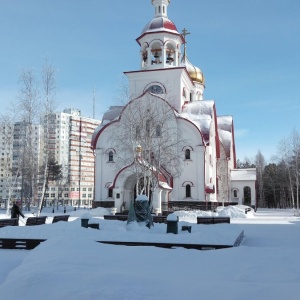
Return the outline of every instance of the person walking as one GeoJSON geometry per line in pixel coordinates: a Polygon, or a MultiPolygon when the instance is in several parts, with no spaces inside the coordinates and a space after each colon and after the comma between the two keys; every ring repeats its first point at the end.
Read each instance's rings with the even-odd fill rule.
{"type": "Polygon", "coordinates": [[[19,218],[20,214],[24,219],[24,215],[19,208],[19,206],[15,203],[14,203],[11,209],[11,218],[17,218],[18,220],[18,224],[19,222],[19,218]]]}

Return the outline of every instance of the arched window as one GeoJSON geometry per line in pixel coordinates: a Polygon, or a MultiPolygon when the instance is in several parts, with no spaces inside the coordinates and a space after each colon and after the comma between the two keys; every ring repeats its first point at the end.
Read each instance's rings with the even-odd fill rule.
{"type": "Polygon", "coordinates": [[[191,185],[189,184],[188,183],[185,187],[186,193],[186,197],[191,197],[191,185]]]}
{"type": "Polygon", "coordinates": [[[156,127],[156,136],[159,137],[161,136],[161,127],[162,126],[158,125],[156,127]]]}
{"type": "Polygon", "coordinates": [[[109,198],[113,197],[113,189],[110,189],[109,187],[108,192],[108,197],[111,197],[109,198]]]}
{"type": "Polygon", "coordinates": [[[234,198],[237,198],[237,190],[234,190],[233,193],[234,198]]]}
{"type": "Polygon", "coordinates": [[[108,161],[111,162],[115,161],[113,160],[114,156],[113,151],[109,151],[108,157],[108,161]]]}
{"type": "Polygon", "coordinates": [[[151,123],[151,122],[152,121],[148,120],[146,122],[146,132],[147,136],[150,136],[150,129],[151,125],[150,127],[151,123]]]}
{"type": "Polygon", "coordinates": [[[251,188],[249,186],[245,186],[243,190],[244,192],[244,199],[243,204],[245,205],[249,205],[250,207],[251,203],[251,188]]]}
{"type": "Polygon", "coordinates": [[[137,126],[136,129],[136,139],[139,139],[141,137],[141,133],[140,126],[137,126]]]}
{"type": "Polygon", "coordinates": [[[190,149],[186,149],[185,152],[185,159],[191,159],[191,154],[190,149]]]}

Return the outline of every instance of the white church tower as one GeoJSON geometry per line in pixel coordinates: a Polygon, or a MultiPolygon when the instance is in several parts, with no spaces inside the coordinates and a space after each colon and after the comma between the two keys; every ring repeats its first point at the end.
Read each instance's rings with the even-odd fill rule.
{"type": "MultiPolygon", "coordinates": [[[[187,56],[186,38],[189,33],[185,28],[180,34],[173,22],[168,17],[168,7],[171,0],[151,0],[154,10],[154,17],[146,25],[136,40],[140,48],[138,53],[140,65],[138,70],[124,72],[129,82],[130,100],[125,106],[113,106],[104,114],[102,122],[93,135],[92,147],[96,156],[95,163],[95,197],[94,206],[116,207],[118,211],[127,210],[138,193],[145,193],[149,198],[154,211],[161,213],[164,209],[186,207],[211,209],[220,204],[243,203],[242,187],[243,183],[231,179],[236,163],[233,118],[229,116],[217,116],[216,106],[214,100],[204,100],[205,79],[201,70],[190,62],[187,56]]],[[[255,204],[255,179],[251,180],[251,205],[255,204]]]]}
{"type": "Polygon", "coordinates": [[[147,90],[152,93],[159,94],[167,99],[170,104],[180,113],[185,102],[190,101],[203,100],[204,82],[204,77],[200,69],[192,65],[187,58],[185,38],[188,33],[184,28],[182,35],[179,33],[174,23],[168,18],[167,11],[170,0],[153,0],[152,4],[154,7],[154,17],[144,28],[140,36],[136,39],[140,47],[140,71],[125,72],[129,80],[131,97],[137,97],[147,90]],[[182,56],[181,50],[184,43],[184,51],[182,56]]]}

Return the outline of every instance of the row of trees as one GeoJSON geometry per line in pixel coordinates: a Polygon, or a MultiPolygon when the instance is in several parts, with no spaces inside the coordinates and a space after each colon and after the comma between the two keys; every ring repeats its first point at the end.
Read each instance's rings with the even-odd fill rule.
{"type": "Polygon", "coordinates": [[[1,164],[2,172],[5,176],[2,181],[2,190],[9,191],[6,195],[8,199],[7,212],[8,214],[10,201],[17,187],[21,185],[21,196],[22,206],[25,198],[30,203],[36,200],[38,185],[43,186],[42,197],[42,201],[39,201],[39,211],[41,211],[48,181],[58,179],[61,175],[61,167],[56,164],[54,157],[50,156],[48,149],[48,134],[49,136],[48,116],[53,113],[56,106],[54,98],[55,94],[55,71],[51,63],[46,59],[42,71],[40,82],[33,69],[23,69],[20,74],[19,81],[20,87],[16,101],[10,105],[6,111],[0,115],[0,120],[2,143],[2,159],[1,164]],[[44,122],[43,127],[39,127],[39,125],[43,115],[44,122]],[[39,130],[41,135],[36,135],[39,130]]]}
{"type": "Polygon", "coordinates": [[[289,207],[294,208],[297,213],[299,212],[299,188],[300,166],[300,133],[294,129],[290,134],[282,139],[279,144],[277,154],[276,156],[272,157],[271,162],[267,163],[264,157],[259,150],[253,161],[246,159],[243,161],[237,161],[237,167],[242,168],[257,167],[257,191],[258,207],[267,207],[284,208],[289,207]]]}

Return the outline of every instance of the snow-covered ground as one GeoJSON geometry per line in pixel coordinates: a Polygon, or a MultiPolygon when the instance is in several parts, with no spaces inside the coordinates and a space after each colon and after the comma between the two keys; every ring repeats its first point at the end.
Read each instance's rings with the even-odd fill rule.
{"type": "MultiPolygon", "coordinates": [[[[24,227],[25,219],[20,218],[20,227],[8,227],[0,228],[0,237],[44,238],[48,239],[33,250],[0,250],[0,299],[14,300],[19,299],[131,299],[226,299],[230,300],[241,299],[273,299],[300,299],[300,218],[294,217],[292,210],[277,210],[259,209],[256,213],[252,211],[245,214],[244,207],[230,207],[217,210],[217,215],[231,216],[231,224],[207,225],[197,225],[195,217],[212,213],[196,211],[175,213],[179,216],[179,228],[191,222],[192,233],[179,231],[178,235],[166,234],[166,224],[156,224],[150,231],[147,227],[134,226],[126,227],[126,222],[103,220],[102,215],[110,213],[104,209],[68,211],[71,216],[68,223],[62,222],[51,224],[53,215],[62,215],[62,208],[54,214],[45,212],[41,215],[48,215],[46,225],[24,227]],[[231,243],[242,229],[246,235],[241,246],[227,249],[203,251],[180,248],[170,249],[151,247],[132,247],[103,244],[95,242],[107,240],[197,243],[231,243]],[[100,230],[81,228],[81,215],[90,213],[94,220],[100,224],[100,230]]],[[[0,211],[0,218],[7,218],[4,211],[0,211]]]]}

